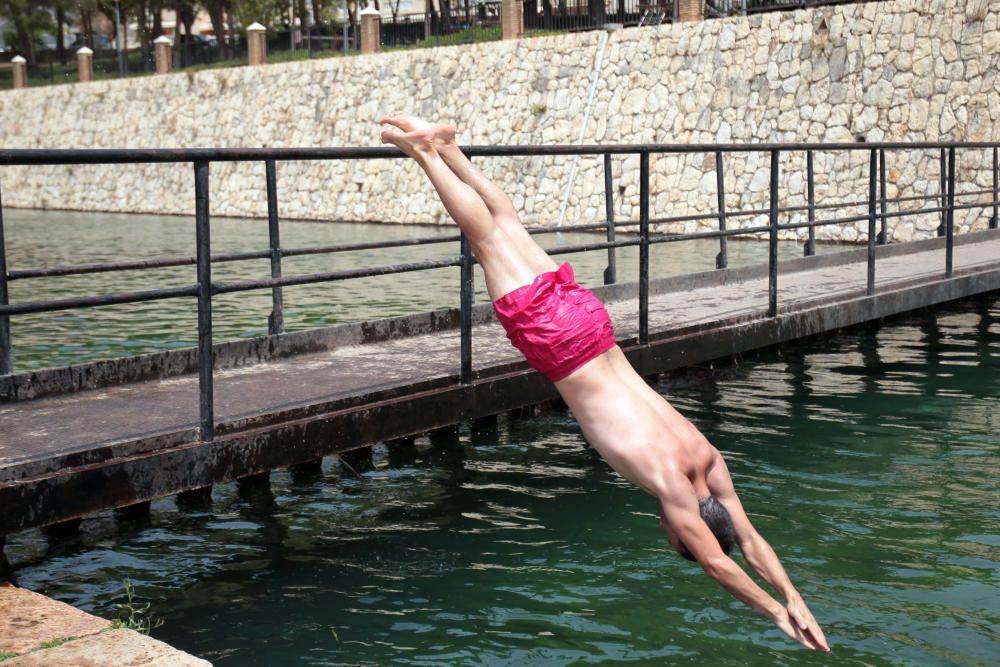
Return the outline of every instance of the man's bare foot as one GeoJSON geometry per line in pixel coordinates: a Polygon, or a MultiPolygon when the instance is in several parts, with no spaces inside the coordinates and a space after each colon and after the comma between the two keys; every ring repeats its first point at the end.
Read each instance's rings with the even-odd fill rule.
{"type": "Polygon", "coordinates": [[[433,143],[435,135],[431,129],[423,129],[407,132],[391,129],[381,132],[381,143],[390,143],[396,146],[407,155],[414,158],[426,157],[437,153],[433,143]]]}
{"type": "Polygon", "coordinates": [[[379,122],[382,124],[389,124],[398,128],[404,132],[408,132],[431,129],[434,125],[417,117],[399,112],[393,112],[382,118],[379,122]]]}
{"type": "Polygon", "coordinates": [[[454,127],[446,124],[434,124],[414,116],[402,113],[394,112],[381,119],[380,123],[392,125],[406,132],[429,130],[433,132],[433,142],[440,146],[455,144],[456,131],[454,127]]]}

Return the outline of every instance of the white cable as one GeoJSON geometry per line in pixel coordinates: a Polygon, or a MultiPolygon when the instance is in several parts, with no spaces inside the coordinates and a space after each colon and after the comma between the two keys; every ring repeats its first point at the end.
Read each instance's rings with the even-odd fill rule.
{"type": "MultiPolygon", "coordinates": [[[[601,40],[594,68],[587,105],[585,107],[582,125],[577,143],[582,145],[584,138],[596,92],[596,86],[598,81],[606,47],[609,38],[610,30],[603,30],[601,40]]],[[[579,155],[575,155],[571,164],[571,170],[568,178],[562,203],[560,209],[557,227],[562,227],[570,195],[576,175],[579,155]]]]}

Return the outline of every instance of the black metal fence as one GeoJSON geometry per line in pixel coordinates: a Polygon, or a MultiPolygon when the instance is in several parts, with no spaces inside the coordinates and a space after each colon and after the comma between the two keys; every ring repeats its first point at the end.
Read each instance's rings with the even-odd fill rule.
{"type": "MultiPolygon", "coordinates": [[[[875,295],[876,245],[887,243],[890,222],[909,216],[933,214],[940,217],[938,235],[946,238],[945,276],[951,276],[953,266],[955,210],[987,209],[990,229],[998,228],[1000,196],[999,143],[877,144],[518,146],[464,148],[469,157],[566,156],[586,155],[603,156],[606,215],[602,222],[530,230],[534,235],[571,231],[604,231],[607,240],[547,250],[553,255],[604,250],[609,254],[604,283],[617,282],[615,249],[628,246],[639,247],[638,298],[640,346],[649,343],[648,311],[650,246],[699,239],[716,239],[720,245],[715,267],[727,268],[727,241],[734,237],[767,235],[769,246],[769,293],[766,316],[775,317],[778,311],[778,232],[808,228],[804,254],[815,253],[816,227],[867,223],[867,295],[875,295]],[[651,154],[713,154],[717,177],[717,210],[709,213],[659,218],[650,217],[650,158],[651,154]],[[856,199],[818,203],[815,198],[815,152],[867,152],[867,194],[856,199]],[[770,168],[768,208],[731,210],[726,209],[725,159],[733,153],[768,153],[770,168]],[[887,198],[886,154],[929,150],[939,152],[940,191],[921,195],[887,198]],[[639,157],[639,219],[615,219],[612,159],[639,157]],[[796,152],[806,154],[806,193],[785,193],[785,198],[805,196],[804,205],[781,206],[780,156],[796,152]],[[978,153],[991,164],[992,188],[956,191],[957,152],[978,153]],[[651,224],[708,221],[718,230],[680,234],[653,234],[651,224]],[[731,228],[731,220],[766,215],[768,224],[731,228]],[[821,218],[818,214],[846,209],[856,209],[853,215],[821,218]],[[617,228],[637,229],[637,234],[616,239],[617,228]],[[805,221],[795,222],[792,217],[805,215],[805,221]],[[976,199],[956,203],[956,197],[976,199]]],[[[13,373],[9,319],[18,315],[178,298],[193,298],[197,300],[201,438],[211,441],[215,430],[213,379],[212,300],[215,295],[265,289],[272,291],[272,311],[268,319],[269,335],[283,333],[283,287],[451,267],[458,267],[461,350],[461,382],[468,383],[472,377],[473,255],[463,234],[437,235],[407,240],[286,249],[281,245],[276,172],[280,161],[388,159],[403,157],[396,149],[382,148],[293,149],[0,150],[0,165],[54,165],[191,163],[195,186],[196,256],[82,265],[14,269],[8,266],[4,243],[2,202],[0,198],[0,375],[13,373]],[[209,176],[210,164],[237,161],[264,162],[270,246],[260,251],[211,255],[209,176]],[[135,292],[122,292],[54,300],[8,304],[8,282],[16,280],[188,265],[196,264],[196,284],[135,292]],[[459,241],[458,254],[440,259],[292,276],[282,275],[282,257],[429,244],[452,244],[459,241]],[[220,283],[212,279],[212,263],[270,258],[271,278],[220,283]]]]}

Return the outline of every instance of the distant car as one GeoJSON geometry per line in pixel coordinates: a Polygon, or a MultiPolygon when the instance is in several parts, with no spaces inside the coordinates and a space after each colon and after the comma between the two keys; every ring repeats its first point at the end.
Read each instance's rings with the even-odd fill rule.
{"type": "MultiPolygon", "coordinates": [[[[93,34],[92,37],[93,48],[96,50],[114,48],[113,40],[106,36],[98,34],[93,34]]],[[[77,34],[75,38],[67,47],[68,50],[74,51],[85,46],[89,46],[85,35],[81,34],[77,34]]]]}

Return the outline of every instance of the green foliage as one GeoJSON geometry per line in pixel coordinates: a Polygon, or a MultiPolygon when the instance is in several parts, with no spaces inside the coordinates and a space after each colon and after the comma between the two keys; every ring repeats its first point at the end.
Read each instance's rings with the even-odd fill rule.
{"type": "Polygon", "coordinates": [[[43,650],[57,647],[78,638],[74,636],[69,637],[60,638],[41,643],[31,650],[34,651],[43,650]]]}
{"type": "Polygon", "coordinates": [[[287,18],[288,4],[287,0],[236,0],[233,4],[233,14],[237,20],[238,24],[245,28],[255,22],[259,23],[272,30],[286,22],[287,18]]]}
{"type": "Polygon", "coordinates": [[[539,104],[533,104],[531,107],[531,113],[538,115],[546,113],[549,110],[546,104],[541,103],[539,104]]]}
{"type": "Polygon", "coordinates": [[[134,587],[130,579],[126,579],[124,583],[126,602],[114,605],[118,610],[118,618],[112,622],[112,629],[126,628],[134,630],[147,635],[154,629],[162,625],[164,620],[151,615],[151,603],[136,603],[134,587]]]}
{"type": "Polygon", "coordinates": [[[0,651],[0,662],[1,662],[10,658],[15,657],[19,654],[7,651],[0,651]]]}
{"type": "Polygon", "coordinates": [[[473,27],[453,33],[436,37],[431,37],[418,41],[415,46],[419,48],[454,45],[478,42],[493,41],[498,41],[502,38],[500,26],[479,27],[473,27]]]}
{"type": "Polygon", "coordinates": [[[11,22],[11,27],[4,32],[4,42],[17,51],[28,51],[21,55],[31,58],[30,49],[39,45],[41,36],[55,29],[54,21],[43,5],[33,3],[28,0],[0,0],[0,16],[7,17],[11,22]]]}

